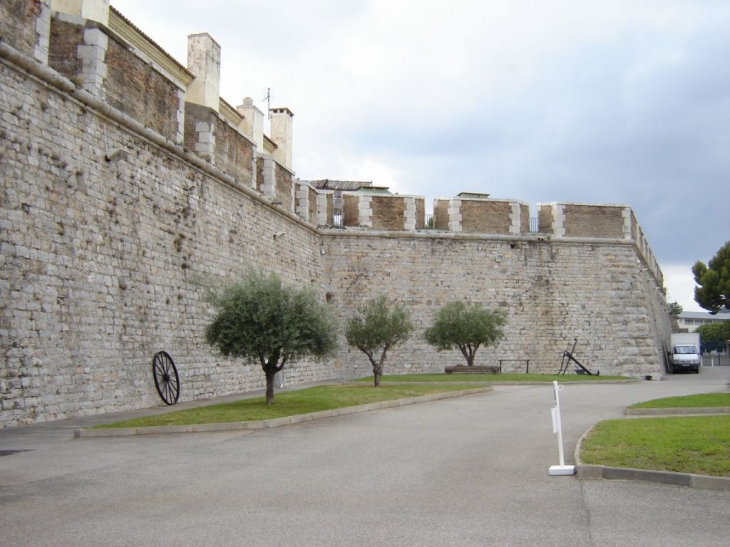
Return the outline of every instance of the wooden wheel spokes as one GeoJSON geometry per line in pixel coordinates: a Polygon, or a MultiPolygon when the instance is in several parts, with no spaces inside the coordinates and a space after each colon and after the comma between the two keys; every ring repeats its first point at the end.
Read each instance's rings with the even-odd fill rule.
{"type": "Polygon", "coordinates": [[[173,405],[178,401],[180,389],[180,385],[178,373],[174,363],[170,355],[166,351],[161,351],[154,355],[152,366],[155,385],[158,393],[163,401],[168,405],[173,405]]]}

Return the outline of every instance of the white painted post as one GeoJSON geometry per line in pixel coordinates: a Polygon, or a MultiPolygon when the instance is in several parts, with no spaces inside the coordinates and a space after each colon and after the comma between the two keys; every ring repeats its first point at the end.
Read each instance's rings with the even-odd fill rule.
{"type": "Polygon", "coordinates": [[[565,465],[563,448],[562,429],[559,392],[563,390],[564,386],[559,385],[557,381],[553,381],[554,391],[554,395],[556,406],[551,410],[553,426],[553,432],[558,434],[559,454],[559,461],[560,465],[556,466],[551,466],[549,469],[549,475],[557,476],[562,475],[575,475],[575,465],[565,465]]]}

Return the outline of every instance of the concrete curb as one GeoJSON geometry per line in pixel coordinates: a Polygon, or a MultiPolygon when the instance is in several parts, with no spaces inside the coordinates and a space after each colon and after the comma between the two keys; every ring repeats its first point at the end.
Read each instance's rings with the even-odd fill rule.
{"type": "Polygon", "coordinates": [[[685,415],[728,414],[730,414],[730,407],[697,407],[693,408],[689,407],[681,408],[626,408],[623,413],[628,416],[662,416],[685,415]]]}
{"type": "MultiPolygon", "coordinates": [[[[641,382],[643,380],[637,379],[628,379],[626,380],[606,380],[566,382],[562,384],[571,386],[590,385],[613,384],[629,384],[641,382]]],[[[495,386],[504,385],[544,385],[552,387],[552,382],[539,382],[521,381],[505,382],[497,381],[491,382],[487,381],[485,382],[495,386]]]]}
{"type": "Polygon", "coordinates": [[[74,429],[74,438],[120,437],[138,435],[161,434],[255,430],[278,427],[327,418],[402,406],[494,391],[492,386],[430,394],[412,398],[383,401],[362,405],[329,410],[260,421],[162,426],[110,429],[74,429]]]}
{"type": "MultiPolygon", "coordinates": [[[[552,387],[552,382],[522,381],[495,381],[485,380],[477,382],[466,380],[462,382],[456,381],[452,382],[455,384],[461,383],[478,384],[493,386],[547,386],[552,387]]],[[[563,384],[572,386],[587,385],[616,384],[629,384],[641,382],[640,379],[631,378],[625,380],[585,381],[567,382],[563,384]]],[[[380,385],[404,385],[408,384],[427,385],[434,385],[443,384],[443,382],[387,382],[383,381],[380,385]]],[[[352,382],[353,385],[363,385],[358,382],[352,382]]]]}
{"type": "Polygon", "coordinates": [[[730,490],[730,478],[664,471],[659,471],[612,467],[607,466],[583,464],[579,456],[583,440],[588,436],[595,426],[591,426],[580,438],[576,446],[574,457],[577,479],[587,479],[641,481],[701,489],[716,490],[730,490]]]}

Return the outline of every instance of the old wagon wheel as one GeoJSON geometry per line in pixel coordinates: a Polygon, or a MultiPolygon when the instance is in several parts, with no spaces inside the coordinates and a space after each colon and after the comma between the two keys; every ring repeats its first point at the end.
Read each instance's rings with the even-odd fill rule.
{"type": "Polygon", "coordinates": [[[168,405],[173,405],[178,401],[180,388],[179,377],[174,363],[170,355],[166,351],[161,351],[154,355],[152,366],[155,385],[158,393],[163,401],[168,405]]]}

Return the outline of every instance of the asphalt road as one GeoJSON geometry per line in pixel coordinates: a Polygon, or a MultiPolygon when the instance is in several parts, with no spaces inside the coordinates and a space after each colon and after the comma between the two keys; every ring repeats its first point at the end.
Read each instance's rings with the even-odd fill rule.
{"type": "MultiPolygon", "coordinates": [[[[725,546],[730,544],[730,493],[638,482],[588,481],[547,475],[549,467],[558,463],[557,437],[552,433],[550,410],[554,405],[551,385],[541,386],[503,386],[490,393],[345,416],[267,430],[106,438],[73,439],[73,428],[94,419],[74,420],[0,431],[0,461],[0,545],[65,546],[428,546],[470,545],[527,546],[725,546]]],[[[727,390],[730,367],[720,367],[660,381],[621,385],[566,385],[561,397],[567,461],[571,464],[574,445],[589,426],[603,419],[619,417],[627,404],[663,396],[727,390]]]]}

